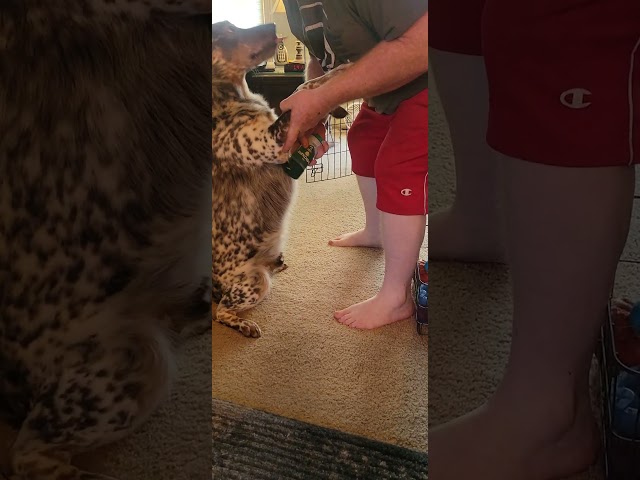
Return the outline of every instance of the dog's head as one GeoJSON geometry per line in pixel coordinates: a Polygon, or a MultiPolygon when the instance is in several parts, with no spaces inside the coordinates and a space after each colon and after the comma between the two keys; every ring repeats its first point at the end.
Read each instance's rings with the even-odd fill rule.
{"type": "Polygon", "coordinates": [[[273,56],[277,45],[276,29],[274,24],[266,24],[247,29],[240,29],[229,22],[223,21],[212,25],[212,53],[213,63],[216,67],[216,74],[235,79],[242,77],[247,71],[273,56]]]}

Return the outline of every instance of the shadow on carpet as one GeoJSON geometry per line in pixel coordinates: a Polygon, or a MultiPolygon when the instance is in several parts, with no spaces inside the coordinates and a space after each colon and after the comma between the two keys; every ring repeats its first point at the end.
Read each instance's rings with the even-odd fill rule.
{"type": "Polygon", "coordinates": [[[427,454],[393,445],[387,444],[255,410],[214,399],[212,404],[213,448],[212,480],[245,480],[324,479],[427,480],[427,454]]]}

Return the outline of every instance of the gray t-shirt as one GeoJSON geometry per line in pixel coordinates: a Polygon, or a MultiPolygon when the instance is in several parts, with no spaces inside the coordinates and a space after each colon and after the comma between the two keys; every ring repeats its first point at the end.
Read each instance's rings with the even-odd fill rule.
{"type": "MultiPolygon", "coordinates": [[[[381,41],[391,41],[403,35],[428,9],[428,0],[284,0],[290,27],[293,34],[306,45],[312,55],[319,59],[323,69],[327,71],[344,63],[356,61],[367,53],[381,41]]],[[[395,90],[368,100],[370,106],[380,113],[392,114],[401,102],[415,95],[428,87],[428,75],[425,73],[413,81],[395,90]]],[[[426,37],[423,48],[427,48],[426,37]]]]}

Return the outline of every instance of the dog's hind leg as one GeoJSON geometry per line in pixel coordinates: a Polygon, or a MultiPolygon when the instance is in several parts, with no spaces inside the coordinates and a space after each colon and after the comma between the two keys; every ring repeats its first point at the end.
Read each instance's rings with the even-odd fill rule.
{"type": "Polygon", "coordinates": [[[121,439],[128,434],[152,413],[166,395],[173,372],[172,353],[163,332],[140,334],[123,331],[106,339],[94,336],[60,353],[61,370],[42,374],[47,379],[38,383],[34,395],[34,402],[11,450],[11,480],[114,480],[110,477],[81,470],[70,464],[71,457],[85,450],[121,439]]]}
{"type": "Polygon", "coordinates": [[[239,318],[238,313],[249,309],[256,306],[265,297],[269,290],[270,286],[270,279],[266,269],[260,266],[250,271],[245,271],[237,275],[231,288],[223,294],[222,298],[218,305],[215,317],[217,321],[238,331],[248,337],[257,338],[261,336],[261,331],[259,326],[255,322],[245,319],[239,318]]]}

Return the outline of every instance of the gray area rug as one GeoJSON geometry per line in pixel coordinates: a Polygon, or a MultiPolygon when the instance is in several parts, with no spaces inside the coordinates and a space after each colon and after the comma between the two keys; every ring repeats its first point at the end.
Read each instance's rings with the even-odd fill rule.
{"type": "Polygon", "coordinates": [[[278,416],[214,399],[212,404],[213,446],[212,480],[285,480],[290,479],[311,480],[319,479],[426,480],[428,463],[426,454],[412,450],[278,416]]]}

